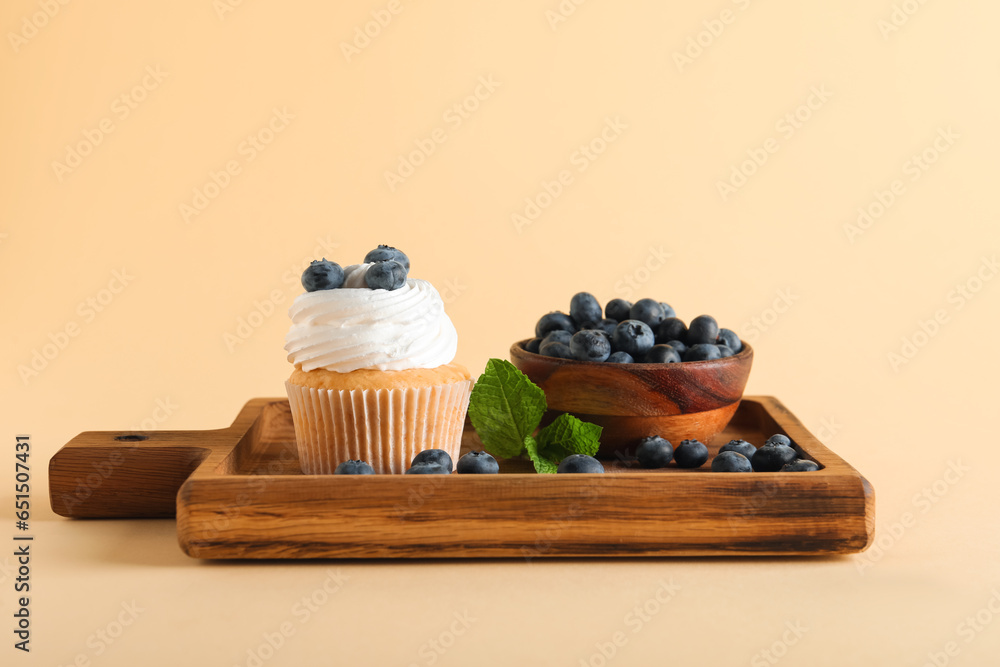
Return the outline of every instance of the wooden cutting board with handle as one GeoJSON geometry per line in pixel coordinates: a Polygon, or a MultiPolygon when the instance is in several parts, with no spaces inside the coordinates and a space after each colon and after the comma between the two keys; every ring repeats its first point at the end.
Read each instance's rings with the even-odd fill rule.
{"type": "MultiPolygon", "coordinates": [[[[821,470],[801,473],[712,473],[709,468],[642,470],[626,459],[607,461],[605,475],[539,475],[524,461],[503,461],[500,475],[391,475],[359,476],[303,475],[299,468],[287,398],[251,399],[228,428],[204,431],[84,432],[72,439],[49,461],[50,499],[54,512],[72,518],[177,517],[179,544],[186,553],[197,558],[516,558],[747,555],[823,555],[861,552],[871,544],[874,531],[874,491],[864,477],[815,438],[776,398],[746,396],[726,430],[708,444],[712,455],[728,440],[739,437],[759,445],[774,432],[788,434],[801,456],[819,462],[821,470]]],[[[462,451],[482,448],[474,431],[467,426],[462,451]]]]}

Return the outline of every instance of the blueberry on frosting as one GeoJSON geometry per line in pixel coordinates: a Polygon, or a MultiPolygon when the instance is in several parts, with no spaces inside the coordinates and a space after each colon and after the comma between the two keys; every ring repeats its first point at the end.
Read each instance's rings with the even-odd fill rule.
{"type": "Polygon", "coordinates": [[[340,288],[344,284],[345,274],[341,266],[325,259],[312,261],[302,274],[301,281],[303,288],[308,292],[340,288]]]}
{"type": "Polygon", "coordinates": [[[394,260],[378,261],[371,265],[365,274],[365,282],[369,288],[374,289],[396,290],[404,286],[407,278],[407,272],[404,266],[399,262],[394,260]]]}
{"type": "Polygon", "coordinates": [[[374,263],[384,261],[392,260],[400,263],[408,273],[410,266],[410,262],[406,254],[399,250],[391,246],[385,245],[379,245],[377,248],[368,252],[364,259],[364,263],[374,263]]]}
{"type": "Polygon", "coordinates": [[[391,246],[380,245],[365,256],[364,263],[350,266],[345,269],[336,263],[324,259],[311,262],[302,275],[301,282],[307,292],[336,289],[343,287],[352,288],[369,288],[375,290],[396,290],[406,285],[410,266],[409,260],[405,253],[391,246]]]}

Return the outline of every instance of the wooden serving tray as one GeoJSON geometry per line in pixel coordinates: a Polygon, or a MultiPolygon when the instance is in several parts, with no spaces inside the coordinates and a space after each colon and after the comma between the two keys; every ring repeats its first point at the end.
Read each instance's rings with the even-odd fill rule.
{"type": "MultiPolygon", "coordinates": [[[[230,427],[212,431],[82,432],[49,461],[50,499],[54,512],[67,517],[177,517],[179,543],[188,555],[198,558],[379,558],[576,557],[847,554],[865,550],[874,539],[874,493],[869,482],[816,438],[774,397],[746,397],[726,430],[709,443],[710,454],[736,436],[759,445],[774,432],[788,434],[801,456],[815,460],[822,469],[803,473],[711,473],[709,468],[644,470],[625,460],[607,461],[605,475],[539,475],[524,460],[503,461],[500,475],[418,475],[334,476],[300,474],[287,398],[249,400],[230,427]]],[[[474,431],[467,426],[462,449],[482,448],[474,431]]]]}

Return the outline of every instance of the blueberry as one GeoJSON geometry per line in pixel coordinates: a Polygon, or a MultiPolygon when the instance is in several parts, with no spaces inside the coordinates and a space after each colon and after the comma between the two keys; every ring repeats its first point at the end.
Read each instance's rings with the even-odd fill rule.
{"type": "Polygon", "coordinates": [[[765,444],[775,444],[791,446],[791,441],[786,435],[780,434],[774,434],[768,438],[765,444]]]}
{"type": "Polygon", "coordinates": [[[629,315],[632,303],[624,299],[617,298],[610,301],[606,304],[604,312],[606,317],[617,322],[629,319],[629,315]]]}
{"type": "Polygon", "coordinates": [[[662,307],[659,302],[649,298],[639,299],[631,308],[629,315],[629,319],[642,321],[652,328],[656,326],[666,318],[662,307]]]}
{"type": "Polygon", "coordinates": [[[781,470],[783,466],[796,460],[797,455],[794,449],[787,445],[779,444],[765,444],[756,451],[751,458],[751,462],[755,472],[773,472],[781,470]]]}
{"type": "Polygon", "coordinates": [[[656,340],[659,344],[674,340],[678,340],[682,341],[686,340],[688,329],[683,320],[675,317],[668,317],[658,324],[655,330],[656,340]]]}
{"type": "Polygon", "coordinates": [[[674,458],[679,468],[696,468],[702,466],[708,459],[708,449],[706,445],[699,441],[694,439],[684,439],[677,447],[674,452],[674,458]]]}
{"type": "Polygon", "coordinates": [[[712,460],[711,469],[714,472],[752,472],[753,469],[750,461],[745,455],[736,451],[729,450],[721,452],[712,460]]]}
{"type": "Polygon", "coordinates": [[[413,464],[410,468],[406,470],[405,474],[450,474],[450,471],[439,464],[428,462],[413,464]]]}
{"type": "Polygon", "coordinates": [[[573,335],[570,344],[570,349],[573,355],[577,360],[586,361],[603,362],[611,355],[611,346],[608,338],[602,331],[588,330],[581,330],[573,335]]]}
{"type": "Polygon", "coordinates": [[[665,344],[673,348],[683,357],[684,353],[689,349],[686,344],[679,340],[668,340],[665,344]]]}
{"type": "Polygon", "coordinates": [[[719,349],[716,345],[708,344],[695,344],[688,349],[683,356],[683,361],[700,361],[718,359],[722,357],[719,349]]]}
{"type": "Polygon", "coordinates": [[[538,353],[539,349],[542,339],[538,338],[533,338],[525,344],[525,350],[532,353],[538,353]]]}
{"type": "Polygon", "coordinates": [[[406,254],[396,248],[386,245],[379,245],[377,248],[368,252],[364,259],[364,263],[374,263],[382,261],[393,260],[399,262],[408,272],[410,268],[410,262],[406,254]]]}
{"type": "Polygon", "coordinates": [[[634,358],[642,358],[649,349],[653,347],[655,341],[653,333],[649,326],[643,322],[631,319],[620,322],[617,326],[612,336],[612,347],[614,351],[625,351],[634,358]]]}
{"type": "Polygon", "coordinates": [[[685,341],[690,346],[701,344],[715,344],[718,338],[719,332],[719,328],[716,321],[713,317],[706,315],[702,315],[693,319],[690,323],[685,341]]]}
{"type": "Polygon", "coordinates": [[[548,343],[559,342],[569,344],[572,338],[573,334],[570,332],[562,330],[556,330],[551,332],[541,339],[540,347],[548,343]]]}
{"type": "Polygon", "coordinates": [[[535,329],[535,336],[543,339],[546,335],[555,330],[562,330],[573,334],[577,329],[572,319],[564,313],[558,311],[554,311],[541,317],[537,323],[535,329]]]}
{"type": "Polygon", "coordinates": [[[571,351],[567,353],[571,356],[565,356],[554,354],[550,354],[549,347],[556,344],[560,344],[569,350],[569,344],[573,334],[562,330],[557,330],[549,333],[546,337],[542,339],[539,348],[539,354],[547,356],[558,356],[562,358],[572,358],[571,351]]]}
{"type": "Polygon", "coordinates": [[[598,301],[592,294],[585,292],[580,292],[572,297],[570,307],[570,316],[579,328],[588,328],[602,319],[602,309],[598,301]]]}
{"type": "Polygon", "coordinates": [[[453,469],[453,462],[451,456],[445,451],[441,449],[428,449],[420,452],[412,459],[411,466],[423,463],[431,463],[439,465],[450,473],[453,469]]]}
{"type": "Polygon", "coordinates": [[[301,276],[301,284],[307,292],[340,288],[344,283],[345,275],[341,266],[325,259],[312,261],[301,276]]]}
{"type": "Polygon", "coordinates": [[[819,466],[813,461],[806,459],[798,459],[793,462],[785,464],[780,470],[782,472],[800,472],[815,471],[819,469],[819,466]]]}
{"type": "Polygon", "coordinates": [[[569,345],[561,342],[554,342],[540,347],[540,352],[542,355],[554,358],[569,359],[575,359],[575,358],[569,345]]]}
{"type": "Polygon", "coordinates": [[[372,264],[365,273],[365,282],[369,288],[374,289],[396,290],[404,286],[407,278],[407,272],[402,264],[394,260],[387,260],[372,264]]]}
{"type": "Polygon", "coordinates": [[[751,443],[741,439],[735,439],[731,440],[720,448],[719,452],[733,451],[741,454],[749,460],[756,451],[756,447],[751,443]]]}
{"type": "Polygon", "coordinates": [[[572,454],[563,459],[558,466],[557,473],[604,473],[604,466],[595,458],[580,454],[572,454]]]}
{"type": "Polygon", "coordinates": [[[669,464],[673,457],[674,450],[672,444],[667,440],[659,436],[649,436],[640,440],[636,453],[639,464],[644,468],[661,468],[665,467],[669,464]]]}
{"type": "Polygon", "coordinates": [[[349,475],[371,475],[375,474],[371,465],[366,462],[358,460],[348,460],[339,464],[334,471],[334,474],[349,475]]]}
{"type": "Polygon", "coordinates": [[[717,340],[718,344],[728,346],[734,353],[738,353],[742,348],[742,342],[736,333],[729,329],[725,328],[720,328],[717,340]]]}
{"type": "Polygon", "coordinates": [[[616,351],[611,354],[606,361],[609,363],[634,363],[634,358],[626,352],[622,351],[616,351]]]}
{"type": "Polygon", "coordinates": [[[456,467],[456,472],[460,474],[499,474],[499,464],[493,456],[484,451],[471,451],[460,458],[456,467]]]}
{"type": "Polygon", "coordinates": [[[610,337],[619,323],[615,320],[608,318],[600,320],[591,327],[604,332],[610,337]]]}
{"type": "Polygon", "coordinates": [[[643,363],[677,363],[681,362],[681,356],[678,351],[668,345],[660,344],[654,346],[648,351],[643,359],[643,363]]]}
{"type": "Polygon", "coordinates": [[[660,305],[664,313],[664,318],[673,318],[676,314],[674,309],[668,304],[664,302],[659,302],[660,305]]]}
{"type": "Polygon", "coordinates": [[[731,348],[723,344],[715,346],[718,348],[721,359],[722,358],[734,356],[734,352],[731,348]]]}

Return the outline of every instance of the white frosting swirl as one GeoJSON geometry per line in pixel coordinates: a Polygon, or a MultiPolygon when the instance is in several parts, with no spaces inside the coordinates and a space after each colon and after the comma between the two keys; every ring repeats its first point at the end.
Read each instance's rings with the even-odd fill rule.
{"type": "Polygon", "coordinates": [[[369,289],[364,282],[364,275],[370,264],[345,267],[345,284],[343,288],[303,293],[296,297],[288,312],[293,323],[286,337],[287,360],[306,371],[321,369],[346,373],[357,369],[402,370],[414,368],[432,368],[452,362],[457,350],[457,332],[444,310],[444,304],[437,290],[426,280],[408,279],[405,285],[397,290],[369,289]]]}

